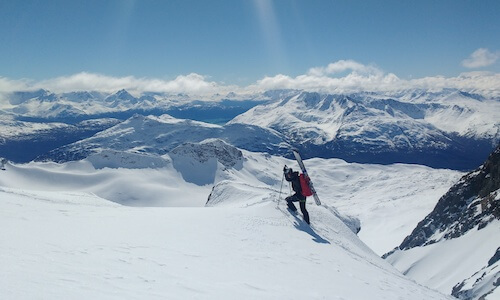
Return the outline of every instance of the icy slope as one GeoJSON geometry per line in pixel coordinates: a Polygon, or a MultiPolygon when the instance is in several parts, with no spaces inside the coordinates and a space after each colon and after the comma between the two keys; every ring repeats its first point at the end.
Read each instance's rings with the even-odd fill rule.
{"type": "Polygon", "coordinates": [[[11,299],[57,298],[86,299],[122,299],[126,298],[159,299],[172,298],[235,299],[329,299],[450,299],[444,296],[410,281],[373,253],[332,215],[318,207],[316,213],[321,216],[318,227],[311,229],[277,207],[270,192],[266,198],[258,196],[246,208],[225,206],[190,208],[140,208],[124,207],[86,193],[39,192],[0,188],[0,264],[0,289],[4,298],[11,299]]]}

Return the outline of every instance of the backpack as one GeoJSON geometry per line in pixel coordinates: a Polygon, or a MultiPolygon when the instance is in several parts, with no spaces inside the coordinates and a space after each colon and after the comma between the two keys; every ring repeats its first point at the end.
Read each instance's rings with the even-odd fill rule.
{"type": "Polygon", "coordinates": [[[302,195],[306,197],[314,195],[310,188],[309,183],[310,180],[308,176],[301,173],[299,176],[300,183],[302,192],[302,195]]]}

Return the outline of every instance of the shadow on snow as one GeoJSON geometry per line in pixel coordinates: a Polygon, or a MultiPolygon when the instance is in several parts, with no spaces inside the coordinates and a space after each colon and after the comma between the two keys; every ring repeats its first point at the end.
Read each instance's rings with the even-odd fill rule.
{"type": "Polygon", "coordinates": [[[314,229],[307,224],[296,215],[293,215],[296,220],[295,224],[294,222],[294,227],[301,231],[305,232],[313,237],[313,241],[318,242],[316,243],[330,244],[330,242],[322,237],[314,231],[314,229]]]}

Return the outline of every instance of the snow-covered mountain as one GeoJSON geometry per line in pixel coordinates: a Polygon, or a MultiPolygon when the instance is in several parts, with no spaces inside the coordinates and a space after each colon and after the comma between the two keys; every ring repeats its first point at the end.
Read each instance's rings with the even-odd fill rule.
{"type": "Polygon", "coordinates": [[[12,115],[0,115],[0,157],[5,157],[12,161],[21,162],[28,162],[45,153],[56,148],[91,136],[96,133],[111,127],[119,123],[119,120],[107,118],[105,119],[95,119],[82,121],[75,124],[69,124],[57,122],[31,122],[16,120],[12,115]]]}
{"type": "Polygon", "coordinates": [[[245,99],[236,94],[228,95],[237,100],[231,100],[221,97],[217,99],[194,100],[185,95],[171,95],[159,93],[145,93],[137,98],[124,89],[112,94],[91,91],[81,91],[57,94],[44,90],[25,92],[15,92],[8,96],[8,103],[0,107],[0,137],[6,147],[0,147],[0,156],[16,162],[27,162],[56,148],[91,136],[96,133],[118,123],[118,120],[123,121],[137,114],[160,116],[167,113],[175,117],[184,118],[218,124],[224,124],[235,116],[256,105],[265,102],[265,98],[258,98],[245,99]],[[101,126],[100,131],[95,125],[91,131],[86,129],[90,123],[94,124],[101,123],[103,119],[114,120],[109,126],[101,126]],[[37,132],[29,132],[28,128],[38,128],[37,132]],[[18,145],[19,141],[23,141],[23,145],[18,145]],[[25,145],[34,145],[34,147],[25,147],[25,145]]]}
{"type": "Polygon", "coordinates": [[[500,145],[480,168],[464,176],[441,198],[432,212],[424,218],[395,251],[389,254],[387,258],[390,262],[407,275],[426,285],[445,292],[452,292],[456,296],[462,299],[497,299],[500,293],[496,288],[500,280],[500,242],[498,238],[500,234],[500,145]],[[452,265],[454,272],[449,272],[452,265]]]}
{"type": "Polygon", "coordinates": [[[93,153],[97,153],[103,150],[111,150],[135,153],[144,153],[162,155],[168,153],[176,147],[184,143],[192,142],[196,143],[211,138],[221,139],[232,145],[251,151],[281,154],[288,151],[289,146],[281,135],[273,130],[245,124],[234,124],[223,126],[189,120],[174,118],[168,115],[157,116],[148,116],[136,115],[131,118],[91,137],[57,149],[40,158],[41,159],[59,161],[79,160],[93,153]]]}
{"type": "Polygon", "coordinates": [[[363,93],[340,95],[333,95],[303,92],[297,92],[266,105],[259,105],[233,119],[230,123],[245,123],[273,129],[285,135],[292,145],[304,150],[308,157],[339,157],[349,161],[386,163],[401,162],[424,164],[436,167],[471,169],[477,167],[500,140],[500,101],[496,99],[488,99],[454,90],[445,90],[439,93],[416,91],[390,95],[371,93],[363,93]]]}
{"type": "MultiPolygon", "coordinates": [[[[386,194],[387,190],[410,190],[414,197],[429,198],[428,191],[434,188],[439,192],[452,171],[405,165],[384,166],[349,164],[337,159],[314,159],[305,161],[325,206],[308,205],[312,227],[286,211],[283,199],[289,192],[284,185],[280,196],[282,165],[295,166],[295,162],[284,158],[238,149],[220,140],[209,139],[196,143],[180,144],[165,155],[107,150],[92,154],[87,159],[60,164],[52,162],[32,162],[24,165],[8,163],[0,177],[0,235],[3,241],[0,245],[1,270],[0,289],[7,298],[26,299],[35,297],[58,298],[132,297],[151,298],[232,298],[236,296],[250,299],[303,298],[321,299],[333,297],[348,299],[449,299],[406,278],[366,246],[338,217],[335,207],[339,202],[365,198],[366,204],[386,194]],[[297,289],[289,287],[301,275],[306,288],[297,289]],[[367,200],[364,194],[369,189],[373,197],[367,200]],[[412,176],[419,179],[412,183],[405,179],[412,176]]],[[[379,225],[376,234],[385,234],[379,225]]],[[[395,197],[412,198],[395,193],[395,197]]]]}

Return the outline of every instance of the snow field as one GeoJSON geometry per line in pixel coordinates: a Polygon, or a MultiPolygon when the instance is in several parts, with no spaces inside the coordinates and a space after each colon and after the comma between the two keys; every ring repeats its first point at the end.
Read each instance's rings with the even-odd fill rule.
{"type": "MultiPolygon", "coordinates": [[[[184,164],[197,171],[200,183],[211,179],[218,183],[212,190],[212,184],[198,185],[185,180],[186,169],[176,169],[174,161],[177,157],[110,152],[81,161],[61,164],[51,163],[8,164],[0,174],[0,239],[6,242],[0,243],[0,287],[8,299],[59,298],[86,299],[161,298],[242,299],[442,299],[446,297],[409,280],[376,254],[339,220],[337,210],[360,218],[364,238],[383,249],[392,249],[398,243],[378,238],[392,231],[390,226],[399,221],[405,223],[410,212],[399,214],[399,204],[409,200],[422,202],[426,214],[432,210],[439,193],[458,172],[403,165],[383,166],[350,164],[334,159],[311,159],[305,163],[325,206],[317,207],[311,199],[308,203],[312,226],[304,224],[301,215],[293,216],[288,213],[283,199],[290,193],[286,182],[281,186],[283,164],[299,169],[295,161],[242,150],[243,158],[232,167],[226,167],[218,161],[199,161],[197,157],[182,157],[184,164]],[[377,205],[385,205],[387,222],[376,227],[377,205]],[[151,163],[160,167],[151,169],[151,163]]],[[[407,235],[417,223],[407,226],[407,235]]]]}
{"type": "MultiPolygon", "coordinates": [[[[198,185],[187,181],[183,176],[187,169],[197,173],[196,178],[199,182],[211,181],[220,184],[226,181],[257,187],[248,191],[233,189],[234,194],[228,190],[224,199],[224,206],[233,201],[256,199],[266,196],[260,192],[268,189],[282,193],[282,198],[291,193],[288,183],[282,180],[282,169],[285,164],[297,170],[300,169],[295,161],[259,153],[254,153],[242,150],[243,160],[232,168],[228,168],[215,161],[200,162],[194,157],[181,157],[184,166],[177,171],[176,164],[168,155],[154,157],[127,153],[105,153],[101,156],[91,156],[86,160],[61,164],[53,163],[31,163],[23,165],[8,164],[7,176],[0,176],[0,186],[24,189],[28,187],[36,190],[89,192],[103,198],[128,206],[204,206],[212,189],[212,184],[198,185]],[[161,168],[148,168],[153,164],[161,168]]],[[[460,177],[463,173],[455,171],[434,169],[424,166],[399,164],[386,166],[348,163],[338,159],[312,159],[304,161],[322,202],[337,209],[341,214],[355,217],[361,221],[361,230],[358,235],[372,249],[379,255],[388,252],[398,245],[428,213],[432,211],[437,201],[460,177]]],[[[315,206],[314,201],[308,199],[308,208],[315,206]]],[[[224,187],[232,190],[233,184],[228,184],[224,187]]],[[[312,213],[311,220],[315,220],[312,213]]]]}
{"type": "Polygon", "coordinates": [[[2,267],[0,278],[0,289],[6,299],[61,298],[84,299],[162,298],[231,299],[236,297],[244,299],[332,299],[446,299],[442,295],[418,285],[404,277],[365,246],[337,219],[324,208],[318,207],[310,210],[317,215],[318,228],[311,228],[276,206],[276,201],[265,201],[244,207],[219,206],[215,207],[175,207],[153,208],[125,207],[86,193],[51,193],[2,188],[0,192],[0,238],[4,241],[0,246],[0,260],[2,267]],[[324,230],[332,225],[334,230],[324,230]]]}

